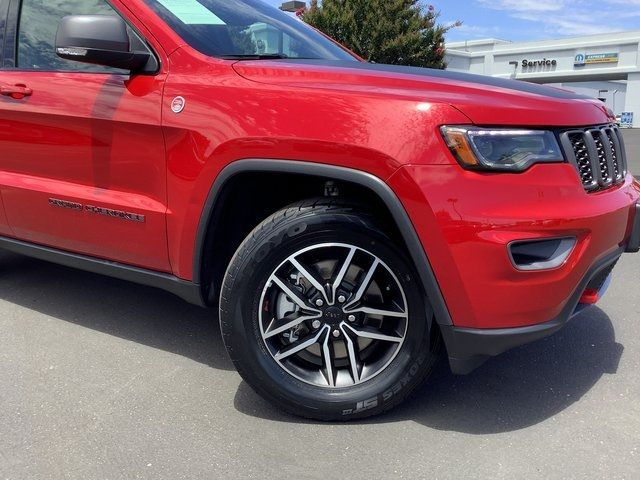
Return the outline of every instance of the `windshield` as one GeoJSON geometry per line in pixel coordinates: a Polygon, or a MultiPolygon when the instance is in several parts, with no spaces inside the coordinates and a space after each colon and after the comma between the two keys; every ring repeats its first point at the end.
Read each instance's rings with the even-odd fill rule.
{"type": "Polygon", "coordinates": [[[264,3],[260,0],[145,0],[171,28],[195,49],[209,56],[228,58],[293,58],[358,61],[352,55],[298,19],[264,3]]]}

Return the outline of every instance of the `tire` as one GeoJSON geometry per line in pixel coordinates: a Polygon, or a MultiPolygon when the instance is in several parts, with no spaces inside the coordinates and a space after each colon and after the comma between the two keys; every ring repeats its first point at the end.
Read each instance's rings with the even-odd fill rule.
{"type": "Polygon", "coordinates": [[[328,199],[318,199],[297,203],[274,214],[259,225],[243,242],[232,259],[226,273],[221,291],[220,308],[221,331],[226,348],[240,375],[262,397],[291,414],[323,421],[347,421],[377,415],[401,403],[432,371],[441,343],[439,333],[432,325],[423,290],[412,265],[403,253],[363,208],[328,199]],[[301,348],[314,339],[308,348],[301,348]]]}

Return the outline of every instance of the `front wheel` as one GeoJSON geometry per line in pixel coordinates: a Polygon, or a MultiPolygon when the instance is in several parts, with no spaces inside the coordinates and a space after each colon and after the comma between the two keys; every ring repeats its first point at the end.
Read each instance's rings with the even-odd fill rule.
{"type": "Polygon", "coordinates": [[[402,253],[366,213],[350,206],[326,200],[302,202],[278,212],[259,225],[240,247],[230,264],[223,285],[220,306],[221,327],[225,344],[240,374],[261,395],[278,406],[296,415],[323,420],[348,420],[378,414],[400,403],[431,371],[440,345],[439,336],[432,331],[422,290],[413,269],[402,253]]]}

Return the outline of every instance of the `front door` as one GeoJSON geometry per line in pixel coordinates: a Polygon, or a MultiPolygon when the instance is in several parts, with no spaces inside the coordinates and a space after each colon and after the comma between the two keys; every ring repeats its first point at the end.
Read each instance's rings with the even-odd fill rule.
{"type": "MultiPolygon", "coordinates": [[[[55,54],[55,37],[59,21],[66,15],[85,14],[119,15],[105,0],[12,0],[9,18],[18,24],[17,32],[9,42],[15,41],[15,57],[5,59],[0,74],[0,186],[8,220],[15,237],[25,241],[159,271],[170,271],[166,234],[166,168],[164,143],[161,127],[161,105],[164,74],[130,76],[128,72],[63,60],[55,54]]],[[[141,36],[130,29],[131,40],[147,47],[141,36]]]]}

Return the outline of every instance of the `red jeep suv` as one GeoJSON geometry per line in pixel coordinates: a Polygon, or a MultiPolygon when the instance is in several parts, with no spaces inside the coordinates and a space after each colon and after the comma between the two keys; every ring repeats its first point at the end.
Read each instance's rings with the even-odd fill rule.
{"type": "Polygon", "coordinates": [[[0,0],[0,248],[168,290],[194,304],[218,307],[224,343],[240,374],[261,395],[293,414],[324,420],[354,419],[377,414],[398,404],[429,375],[439,351],[445,350],[454,374],[467,374],[491,356],[558,331],[579,309],[600,299],[620,254],[640,247],[639,187],[627,172],[624,144],[613,115],[600,102],[562,90],[514,81],[433,70],[369,64],[298,20],[255,0],[0,0]]]}

